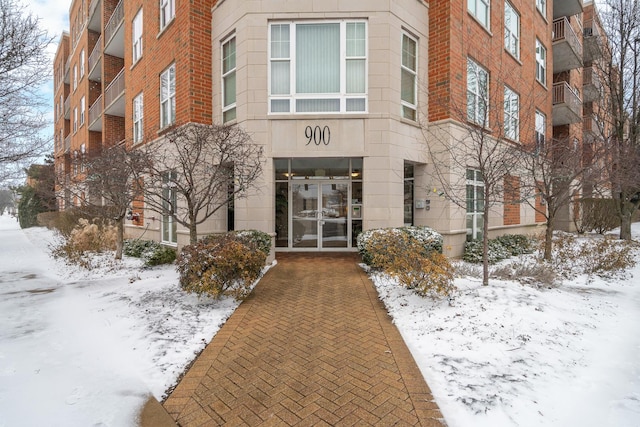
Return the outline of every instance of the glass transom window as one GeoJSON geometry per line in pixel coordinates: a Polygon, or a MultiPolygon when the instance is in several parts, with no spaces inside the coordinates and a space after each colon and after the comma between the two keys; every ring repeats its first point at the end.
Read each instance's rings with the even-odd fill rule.
{"type": "Polygon", "coordinates": [[[367,107],[367,28],[366,21],[353,21],[291,22],[270,24],[270,92],[269,107],[270,113],[348,113],[365,112],[367,107]]]}

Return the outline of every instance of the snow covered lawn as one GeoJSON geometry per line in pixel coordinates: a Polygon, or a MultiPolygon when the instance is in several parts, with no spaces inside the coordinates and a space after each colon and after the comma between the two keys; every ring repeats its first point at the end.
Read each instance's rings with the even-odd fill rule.
{"type": "MultiPolygon", "coordinates": [[[[435,302],[415,296],[379,276],[373,277],[381,295],[431,387],[450,427],[563,426],[640,427],[640,266],[629,273],[630,280],[611,281],[580,277],[554,289],[540,289],[506,281],[493,281],[488,288],[473,279],[456,279],[459,292],[452,302],[435,302]]],[[[108,255],[99,262],[101,268],[83,272],[48,257],[48,246],[54,235],[46,229],[19,230],[14,219],[2,215],[0,219],[0,427],[29,426],[134,426],[140,408],[150,394],[160,399],[191,360],[202,349],[237,306],[235,300],[212,301],[185,294],[179,290],[174,266],[141,269],[137,259],[114,264],[108,255]]],[[[636,223],[635,233],[640,239],[640,228],[636,223]]]]}

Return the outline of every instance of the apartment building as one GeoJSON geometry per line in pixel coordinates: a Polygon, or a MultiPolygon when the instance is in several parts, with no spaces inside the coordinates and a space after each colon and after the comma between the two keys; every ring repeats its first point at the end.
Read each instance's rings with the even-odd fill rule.
{"type": "MultiPolygon", "coordinates": [[[[434,178],[425,127],[450,135],[480,114],[470,101],[478,91],[495,94],[499,108],[508,103],[510,141],[515,144],[565,135],[582,139],[582,76],[583,52],[572,36],[581,44],[582,1],[572,0],[547,4],[546,0],[445,0],[431,3],[420,0],[379,1],[335,0],[268,1],[227,0],[191,2],[180,0],[73,0],[70,9],[70,31],[62,37],[54,63],[56,111],[56,171],[70,179],[82,175],[82,158],[113,144],[126,144],[132,149],[150,142],[162,147],[163,133],[171,125],[187,123],[234,123],[246,130],[267,155],[263,174],[249,197],[234,202],[233,215],[222,212],[198,229],[201,234],[251,227],[274,234],[277,251],[355,250],[355,239],[362,229],[408,225],[429,225],[444,234],[447,255],[461,255],[465,240],[483,235],[477,201],[481,181],[471,164],[465,172],[470,206],[462,209],[441,196],[434,178]],[[560,48],[579,52],[577,63],[564,63],[569,54],[555,54],[560,48]],[[463,117],[454,114],[458,105],[466,112],[463,117]],[[579,121],[572,115],[577,104],[579,121]]],[[[509,177],[512,185],[504,200],[512,200],[491,214],[489,234],[535,232],[545,219],[518,201],[518,177],[509,177]]],[[[127,233],[179,245],[188,243],[188,231],[177,226],[167,215],[149,210],[142,198],[132,205],[136,217],[127,224],[127,233]]],[[[65,192],[64,184],[58,189],[61,209],[82,203],[82,197],[65,192]]]]}

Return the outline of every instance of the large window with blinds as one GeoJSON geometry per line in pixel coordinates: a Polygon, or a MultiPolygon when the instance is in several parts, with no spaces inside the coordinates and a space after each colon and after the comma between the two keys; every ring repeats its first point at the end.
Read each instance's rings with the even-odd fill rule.
{"type": "Polygon", "coordinates": [[[367,105],[367,22],[362,20],[341,20],[337,21],[272,22],[269,27],[269,53],[270,61],[269,74],[269,113],[349,113],[366,112],[367,105]]]}

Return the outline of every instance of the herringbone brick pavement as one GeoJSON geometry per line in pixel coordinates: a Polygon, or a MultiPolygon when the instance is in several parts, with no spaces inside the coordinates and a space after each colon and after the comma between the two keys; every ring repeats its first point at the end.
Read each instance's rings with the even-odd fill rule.
{"type": "Polygon", "coordinates": [[[332,426],[373,425],[442,426],[442,416],[407,347],[379,301],[373,285],[357,264],[357,257],[352,254],[279,254],[277,265],[268,272],[248,299],[244,301],[201,354],[163,405],[180,426],[238,425],[259,426],[332,426]]]}

